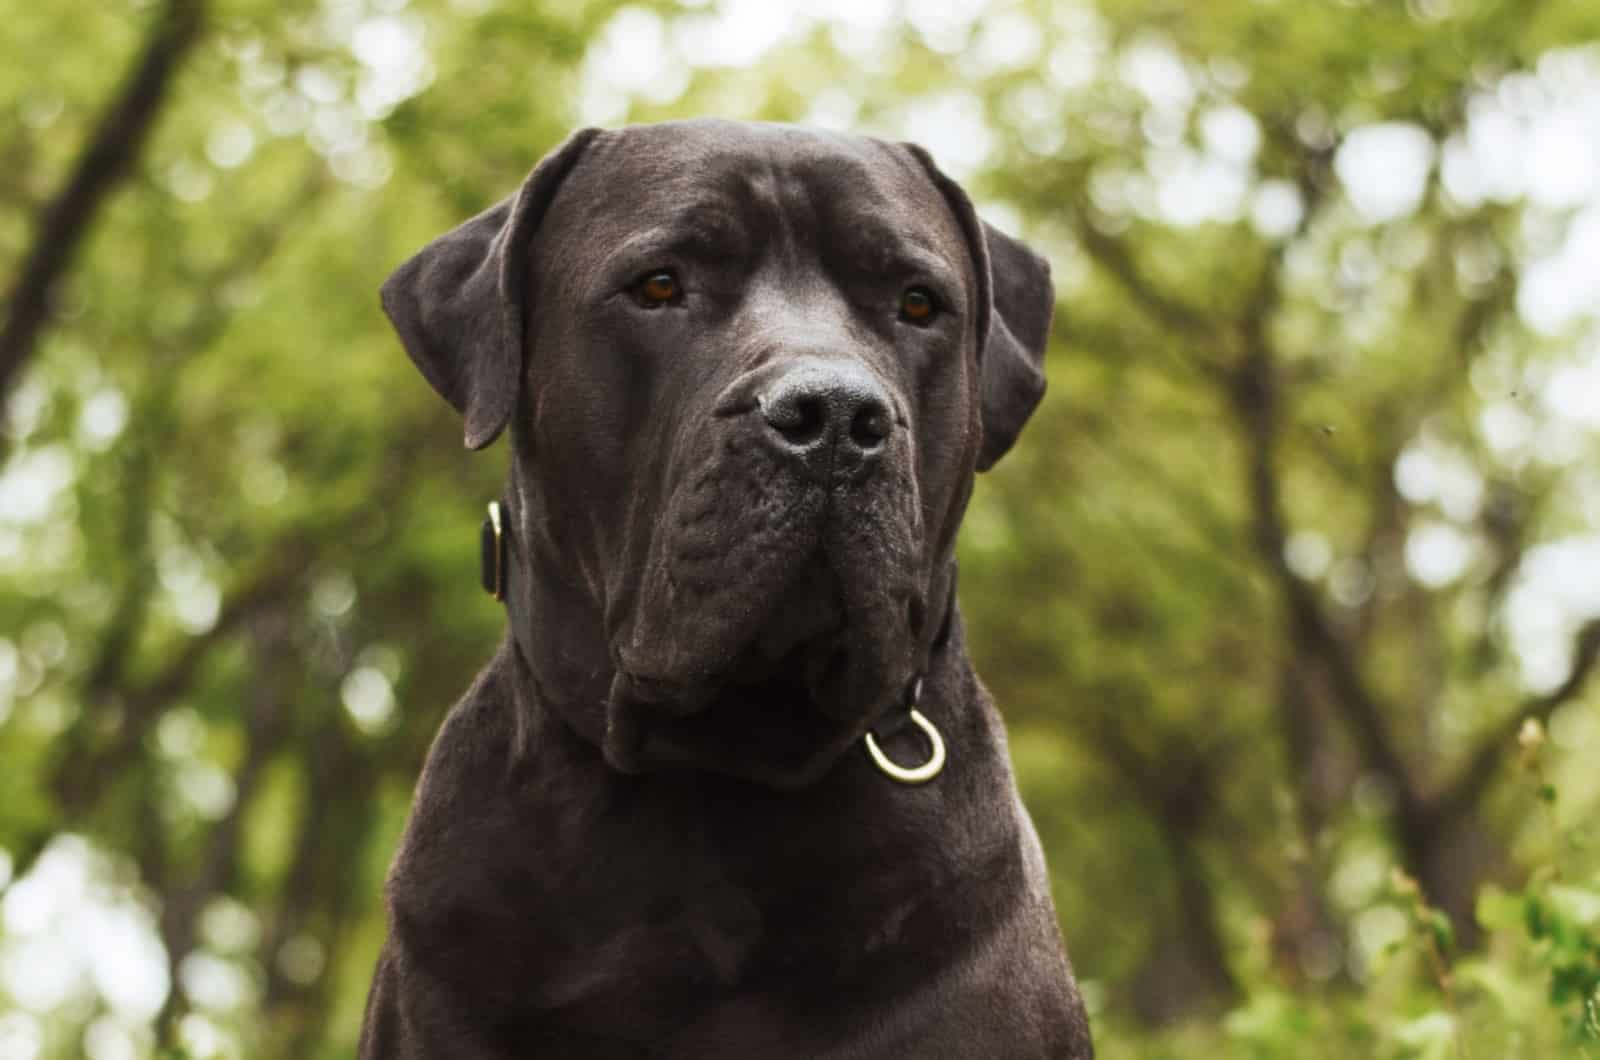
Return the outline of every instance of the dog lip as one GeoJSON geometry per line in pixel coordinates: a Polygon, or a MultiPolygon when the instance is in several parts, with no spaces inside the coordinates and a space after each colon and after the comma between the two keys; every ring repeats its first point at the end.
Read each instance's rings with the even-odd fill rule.
{"type": "Polygon", "coordinates": [[[714,696],[721,684],[720,680],[702,680],[656,677],[621,668],[617,672],[611,695],[612,700],[624,700],[630,705],[645,708],[668,717],[683,717],[697,712],[705,707],[714,696]]]}
{"type": "Polygon", "coordinates": [[[653,703],[669,701],[678,697],[684,686],[684,682],[623,671],[623,676],[628,680],[630,694],[635,698],[653,703]]]}
{"type": "Polygon", "coordinates": [[[622,666],[618,668],[611,698],[626,700],[630,706],[646,709],[665,718],[685,718],[702,712],[727,690],[749,689],[769,682],[787,669],[813,698],[817,693],[818,677],[829,670],[843,645],[845,627],[841,621],[815,634],[791,641],[772,641],[766,628],[759,630],[729,655],[728,663],[717,674],[698,677],[668,677],[641,673],[622,666]]]}
{"type": "MultiPolygon", "coordinates": [[[[613,710],[603,751],[609,763],[620,772],[635,774],[682,768],[708,771],[786,791],[798,790],[820,779],[860,735],[861,719],[845,721],[824,715],[809,700],[789,699],[785,702],[746,703],[740,687],[727,685],[707,708],[689,717],[668,718],[624,704],[613,710]]],[[[748,690],[759,696],[758,685],[748,690]]]]}
{"type": "Polygon", "coordinates": [[[759,398],[753,395],[741,394],[727,395],[712,406],[712,413],[714,417],[725,418],[743,415],[757,409],[760,404],[759,398]]]}

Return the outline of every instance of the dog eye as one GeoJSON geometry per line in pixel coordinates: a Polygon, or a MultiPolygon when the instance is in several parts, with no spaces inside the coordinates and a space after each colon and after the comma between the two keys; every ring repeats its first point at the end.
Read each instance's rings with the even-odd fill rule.
{"type": "Polygon", "coordinates": [[[902,320],[915,323],[925,323],[932,319],[938,308],[935,296],[924,287],[911,287],[903,293],[900,300],[900,316],[902,320]]]}
{"type": "Polygon", "coordinates": [[[662,270],[647,274],[635,283],[634,292],[636,297],[645,308],[657,308],[675,301],[681,294],[681,289],[676,277],[671,271],[662,270]]]}

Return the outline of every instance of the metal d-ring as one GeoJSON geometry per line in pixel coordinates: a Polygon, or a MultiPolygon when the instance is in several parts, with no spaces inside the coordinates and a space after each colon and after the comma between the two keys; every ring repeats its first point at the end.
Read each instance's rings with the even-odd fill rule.
{"type": "Polygon", "coordinates": [[[490,501],[487,505],[487,516],[480,530],[480,577],[482,586],[495,600],[504,600],[506,587],[506,572],[505,568],[506,546],[501,507],[498,501],[490,501]]]}
{"type": "Polygon", "coordinates": [[[909,711],[910,720],[923,731],[930,745],[930,755],[926,762],[918,766],[908,768],[897,765],[879,747],[873,733],[869,730],[864,737],[865,746],[874,763],[885,775],[901,783],[913,785],[922,784],[934,779],[943,769],[946,758],[945,744],[939,731],[922,713],[913,707],[909,711]]]}

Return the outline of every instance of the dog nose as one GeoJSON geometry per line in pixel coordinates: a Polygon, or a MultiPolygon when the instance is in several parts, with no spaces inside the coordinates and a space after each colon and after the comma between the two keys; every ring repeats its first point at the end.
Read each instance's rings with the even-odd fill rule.
{"type": "Polygon", "coordinates": [[[892,431],[893,419],[887,394],[871,373],[860,364],[808,362],[787,370],[758,400],[760,409],[778,450],[813,474],[868,472],[874,467],[892,431]]]}

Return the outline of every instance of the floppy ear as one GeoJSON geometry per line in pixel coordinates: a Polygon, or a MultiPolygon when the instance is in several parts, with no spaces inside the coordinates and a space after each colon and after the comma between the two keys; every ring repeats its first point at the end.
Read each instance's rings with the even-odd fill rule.
{"type": "Polygon", "coordinates": [[[394,271],[381,288],[381,301],[407,352],[429,383],[464,417],[465,444],[474,451],[488,445],[503,430],[517,404],[524,353],[529,241],[561,182],[599,130],[585,129],[571,136],[537,165],[517,194],[440,237],[394,271]]]}
{"type": "Polygon", "coordinates": [[[979,219],[965,190],[942,173],[921,146],[907,144],[949,203],[963,229],[972,255],[978,287],[976,317],[982,397],[982,437],[977,468],[986,471],[1010,449],[1045,392],[1043,360],[1055,303],[1049,263],[1021,243],[979,219]]]}

